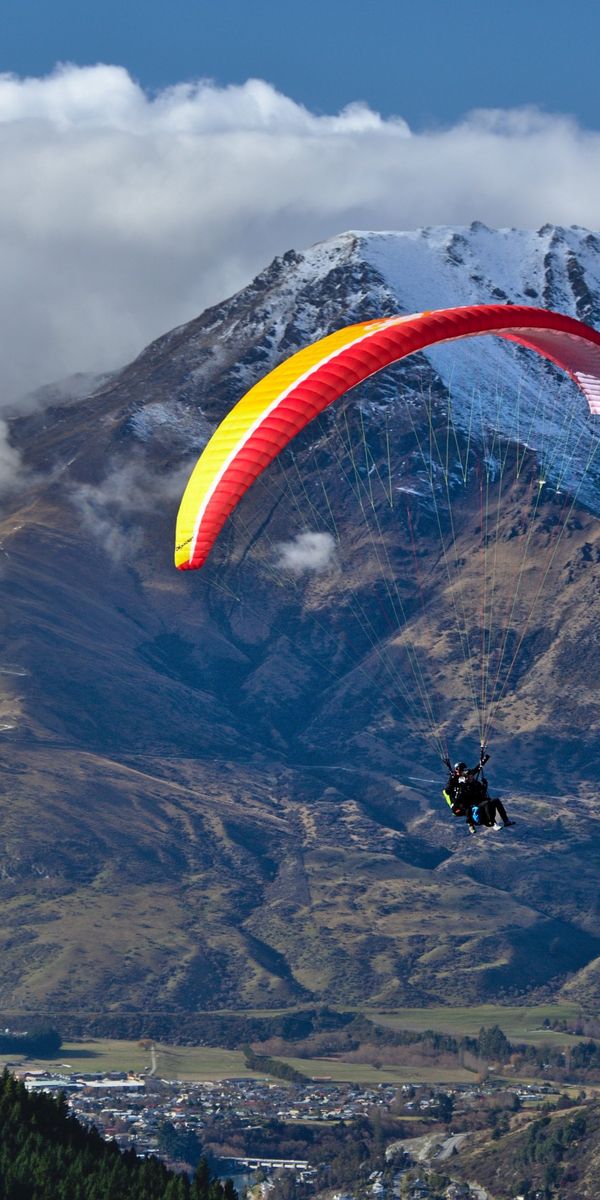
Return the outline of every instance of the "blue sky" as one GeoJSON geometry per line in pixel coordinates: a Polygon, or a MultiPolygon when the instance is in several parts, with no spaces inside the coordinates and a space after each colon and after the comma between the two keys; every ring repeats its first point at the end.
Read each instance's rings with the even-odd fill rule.
{"type": "Polygon", "coordinates": [[[505,0],[501,6],[485,0],[378,0],[306,0],[294,7],[279,0],[103,0],[102,4],[73,0],[0,0],[0,320],[10,352],[0,359],[0,405],[40,385],[76,372],[111,370],[132,358],[152,339],[241,288],[276,255],[353,230],[411,229],[425,225],[467,225],[478,219],[491,226],[533,228],[549,223],[599,228],[600,125],[596,59],[600,36],[600,4],[585,0],[505,0]]]}
{"type": "Polygon", "coordinates": [[[573,113],[588,129],[600,127],[597,54],[600,43],[600,4],[585,0],[506,0],[499,4],[485,0],[379,0],[371,6],[364,0],[305,0],[293,5],[277,0],[107,0],[101,4],[75,0],[2,0],[1,70],[40,76],[64,60],[85,66],[101,62],[123,65],[147,89],[158,89],[180,81],[208,77],[223,85],[258,76],[315,112],[335,112],[351,101],[362,100],[384,115],[399,114],[414,128],[451,123],[473,107],[511,107],[533,104],[552,112],[573,113]]]}

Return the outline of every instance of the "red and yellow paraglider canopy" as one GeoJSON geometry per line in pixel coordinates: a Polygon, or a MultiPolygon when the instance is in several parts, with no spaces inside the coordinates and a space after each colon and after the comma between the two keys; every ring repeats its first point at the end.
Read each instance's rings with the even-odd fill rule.
{"type": "Polygon", "coordinates": [[[373,320],[348,326],[299,351],[254,385],[225,417],[206,446],[190,478],[181,503],[177,521],[175,563],[180,570],[202,567],[223,525],[246,490],[293,437],[335,400],[370,376],[405,357],[439,343],[491,333],[537,352],[567,372],[585,393],[591,412],[600,415],[600,333],[573,318],[543,309],[517,305],[476,305],[373,320]]]}

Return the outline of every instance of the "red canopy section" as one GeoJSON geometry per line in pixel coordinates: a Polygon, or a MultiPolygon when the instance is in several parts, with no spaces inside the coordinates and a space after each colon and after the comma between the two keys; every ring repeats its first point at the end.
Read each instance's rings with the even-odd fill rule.
{"type": "Polygon", "coordinates": [[[584,392],[591,412],[600,415],[600,332],[568,316],[543,309],[518,305],[476,305],[384,318],[349,326],[299,351],[263,378],[242,398],[220,424],[200,458],[186,488],[178,516],[175,561],[179,570],[201,567],[226,520],[246,490],[292,438],[331,403],[376,372],[412,354],[444,342],[491,334],[515,342],[545,357],[567,372],[584,392]]]}

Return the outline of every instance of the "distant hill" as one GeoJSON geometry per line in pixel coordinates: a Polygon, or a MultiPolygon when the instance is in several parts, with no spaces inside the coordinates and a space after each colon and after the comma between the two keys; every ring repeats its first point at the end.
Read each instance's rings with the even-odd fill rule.
{"type": "Polygon", "coordinates": [[[149,346],[137,359],[84,396],[49,388],[34,412],[11,422],[11,438],[23,461],[23,489],[5,501],[1,523],[0,717],[2,777],[0,820],[0,1007],[6,1011],[115,1013],[189,1013],[207,1008],[284,1007],[300,1003],[390,1005],[566,996],[593,1007],[600,1002],[597,876],[600,864],[597,754],[600,647],[597,631],[600,492],[595,464],[578,484],[585,419],[575,402],[566,435],[555,406],[555,372],[487,339],[466,347],[455,376],[440,350],[366,383],[342,410],[365,454],[355,473],[411,492],[411,525],[393,504],[381,505],[379,543],[386,546],[407,612],[407,630],[445,704],[454,754],[476,757],[479,737],[467,704],[468,673],[449,619],[452,592],[439,549],[438,517],[449,529],[443,494],[435,511],[422,489],[433,414],[442,423],[451,398],[455,422],[448,452],[462,490],[453,552],[470,576],[473,543],[481,542],[482,478],[458,469],[469,457],[474,370],[499,430],[495,458],[519,463],[518,479],[489,485],[502,576],[533,597],[552,550],[552,584],[535,612],[494,726],[490,775],[518,821],[513,830],[470,838],[442,804],[440,759],[383,665],[404,645],[389,618],[389,583],[368,594],[371,553],[359,526],[332,416],[310,429],[289,464],[311,513],[326,491],[345,535],[335,571],[284,578],[272,555],[306,528],[284,491],[278,469],[253,489],[203,573],[181,575],[171,565],[177,501],[196,455],[219,419],[252,382],[293,350],[340,325],[370,316],[488,300],[547,305],[600,325],[600,239],[586,230],[494,231],[477,224],[470,229],[428,229],[406,234],[350,234],[276,260],[245,290],[149,346]],[[536,508],[531,572],[521,572],[522,518],[539,486],[540,462],[549,463],[549,486],[536,508]],[[567,495],[570,507],[564,535],[552,541],[567,495]],[[514,403],[498,403],[499,380],[509,383],[514,403]],[[391,478],[389,444],[405,473],[391,478]]]}

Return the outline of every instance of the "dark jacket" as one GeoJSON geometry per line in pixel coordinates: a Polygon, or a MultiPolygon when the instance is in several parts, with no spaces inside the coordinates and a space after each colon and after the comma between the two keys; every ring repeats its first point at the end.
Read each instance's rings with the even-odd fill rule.
{"type": "Polygon", "coordinates": [[[482,752],[478,765],[461,773],[453,769],[448,758],[443,760],[451,773],[443,793],[445,799],[455,815],[465,815],[470,808],[483,802],[487,797],[487,782],[479,776],[483,768],[489,759],[489,754],[482,752]]]}

